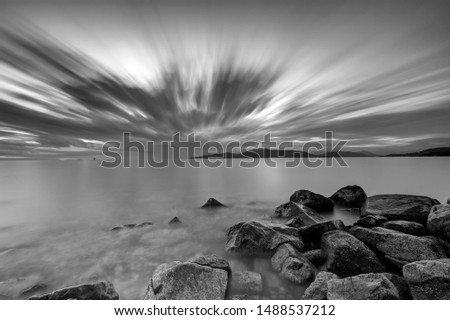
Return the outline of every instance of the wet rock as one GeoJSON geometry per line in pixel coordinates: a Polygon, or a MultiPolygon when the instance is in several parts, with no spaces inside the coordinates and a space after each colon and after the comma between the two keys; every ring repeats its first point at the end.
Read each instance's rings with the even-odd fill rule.
{"type": "Polygon", "coordinates": [[[129,230],[139,228],[147,227],[152,225],[154,223],[150,222],[142,222],[144,223],[133,224],[129,224],[119,225],[111,229],[111,231],[116,231],[129,230]]]}
{"type": "Polygon", "coordinates": [[[195,263],[204,266],[208,266],[212,268],[222,269],[229,273],[231,273],[231,268],[227,260],[217,255],[213,254],[209,255],[206,255],[198,257],[188,260],[188,262],[195,263]]]}
{"type": "Polygon", "coordinates": [[[201,208],[216,208],[227,207],[221,203],[217,200],[213,198],[209,198],[207,201],[201,208]]]}
{"type": "Polygon", "coordinates": [[[428,217],[427,226],[428,230],[438,237],[448,242],[450,241],[450,205],[448,204],[446,205],[437,205],[432,208],[431,212],[428,217]]]}
{"type": "Polygon", "coordinates": [[[379,227],[370,229],[359,227],[353,227],[350,231],[354,236],[369,246],[375,249],[387,257],[392,258],[403,264],[415,261],[424,260],[438,259],[446,257],[444,249],[437,239],[433,237],[419,237],[379,227]]]}
{"type": "Polygon", "coordinates": [[[313,265],[318,266],[324,263],[326,259],[321,249],[314,249],[316,250],[312,250],[304,252],[303,255],[306,259],[310,261],[313,265]]]}
{"type": "Polygon", "coordinates": [[[181,222],[179,218],[177,217],[175,217],[171,219],[168,223],[170,225],[180,224],[181,222]]]}
{"type": "Polygon", "coordinates": [[[258,254],[265,252],[273,252],[281,245],[285,243],[289,243],[302,252],[304,245],[299,237],[297,229],[288,227],[283,225],[252,221],[248,222],[242,222],[235,225],[230,228],[227,233],[226,251],[230,251],[243,253],[251,255],[258,254]]]}
{"type": "Polygon", "coordinates": [[[238,292],[242,292],[250,294],[256,294],[262,292],[263,290],[262,276],[258,273],[249,271],[241,271],[232,273],[231,282],[231,287],[238,292]]]}
{"type": "Polygon", "coordinates": [[[314,266],[296,249],[292,245],[288,244],[283,244],[278,248],[276,252],[272,257],[271,261],[273,270],[280,273],[282,277],[291,281],[292,282],[300,284],[305,282],[309,280],[314,277],[316,270],[314,266]]]}
{"type": "Polygon", "coordinates": [[[429,260],[413,262],[404,266],[403,269],[403,274],[410,287],[413,298],[417,300],[450,300],[450,259],[439,259],[437,260],[429,260]]]}
{"type": "Polygon", "coordinates": [[[316,275],[315,279],[306,290],[304,294],[303,299],[308,300],[327,300],[327,290],[328,292],[327,284],[329,280],[338,279],[340,278],[337,275],[331,272],[321,271],[316,275]]]}
{"type": "Polygon", "coordinates": [[[424,226],[421,224],[416,222],[400,220],[393,220],[395,221],[390,221],[383,223],[380,227],[388,229],[393,230],[412,235],[421,236],[426,234],[426,230],[424,226]]]}
{"type": "Polygon", "coordinates": [[[367,198],[365,191],[359,186],[355,185],[350,185],[340,189],[333,194],[330,198],[336,205],[351,208],[361,208],[365,205],[367,198]]]}
{"type": "Polygon", "coordinates": [[[369,196],[366,210],[362,214],[362,216],[371,215],[380,215],[385,217],[389,220],[404,220],[417,222],[426,225],[428,216],[432,207],[440,202],[436,200],[428,197],[411,195],[393,194],[386,194],[382,195],[369,196]]]}
{"type": "Polygon", "coordinates": [[[302,226],[307,225],[313,224],[324,221],[324,218],[314,211],[314,210],[303,205],[292,202],[288,202],[276,208],[274,215],[274,217],[291,218],[295,218],[295,224],[302,226]]]}
{"type": "Polygon", "coordinates": [[[328,221],[314,224],[312,225],[299,228],[299,232],[304,242],[316,242],[320,240],[323,234],[329,231],[336,230],[341,230],[345,231],[345,226],[341,220],[331,220],[333,221],[328,221]]]}
{"type": "Polygon", "coordinates": [[[379,226],[384,223],[388,221],[389,220],[385,217],[383,216],[371,215],[367,215],[369,216],[364,216],[354,223],[355,226],[359,226],[367,228],[371,228],[379,226]]]}
{"type": "Polygon", "coordinates": [[[335,273],[340,277],[345,277],[357,275],[363,273],[376,273],[384,271],[384,267],[373,252],[362,242],[349,233],[342,231],[336,230],[325,233],[322,237],[321,246],[323,251],[326,256],[326,263],[327,271],[335,273]]]}
{"type": "Polygon", "coordinates": [[[45,295],[31,297],[30,300],[94,300],[119,300],[119,295],[115,290],[112,283],[108,282],[99,282],[97,283],[89,284],[85,284],[64,288],[45,295]]]}
{"type": "Polygon", "coordinates": [[[402,299],[395,285],[382,273],[369,273],[367,274],[362,274],[342,279],[332,279],[327,282],[327,298],[330,300],[397,300],[402,299]]]}
{"type": "Polygon", "coordinates": [[[310,191],[301,189],[297,191],[291,195],[290,200],[292,202],[298,203],[310,208],[318,212],[328,212],[333,210],[334,206],[333,201],[326,197],[322,195],[314,193],[310,191]]]}

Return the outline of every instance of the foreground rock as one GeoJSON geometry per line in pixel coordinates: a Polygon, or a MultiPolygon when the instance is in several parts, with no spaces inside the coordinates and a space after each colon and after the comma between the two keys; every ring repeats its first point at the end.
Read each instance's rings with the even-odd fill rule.
{"type": "Polygon", "coordinates": [[[333,194],[330,198],[335,204],[341,206],[351,208],[361,208],[365,205],[367,198],[365,191],[359,186],[355,185],[350,185],[340,189],[333,194]]]}
{"type": "Polygon", "coordinates": [[[385,217],[383,216],[369,215],[368,216],[364,216],[354,223],[355,226],[359,226],[367,228],[370,228],[377,227],[384,223],[388,221],[389,220],[385,217]]]}
{"type": "Polygon", "coordinates": [[[100,282],[92,284],[84,284],[76,286],[69,287],[55,291],[51,293],[39,296],[34,296],[29,299],[31,300],[67,300],[71,299],[76,300],[119,300],[119,295],[115,290],[112,283],[108,282],[100,282]]]}
{"type": "Polygon", "coordinates": [[[278,224],[264,223],[253,221],[249,222],[242,222],[235,225],[230,228],[227,233],[227,237],[226,250],[236,252],[252,255],[267,252],[273,252],[280,246],[285,243],[289,243],[301,252],[305,246],[299,237],[297,229],[278,224]]]}
{"type": "Polygon", "coordinates": [[[316,270],[314,266],[296,249],[292,245],[288,244],[282,244],[278,249],[271,259],[272,267],[274,271],[279,272],[282,277],[291,281],[295,283],[301,284],[313,278],[315,274],[316,270]]]}
{"type": "Polygon", "coordinates": [[[312,209],[300,204],[292,202],[289,202],[284,204],[277,207],[274,214],[274,217],[289,218],[294,218],[301,226],[313,224],[321,222],[325,220],[324,218],[317,213],[312,209]]]}
{"type": "Polygon", "coordinates": [[[322,195],[314,193],[310,191],[301,189],[297,191],[291,195],[290,200],[292,202],[298,203],[310,208],[318,212],[328,212],[333,210],[334,206],[333,201],[326,197],[322,195]]]}
{"type": "Polygon", "coordinates": [[[436,260],[431,260],[419,261],[408,264],[403,267],[403,274],[410,287],[413,298],[419,300],[425,299],[426,300],[446,300],[450,299],[450,259],[440,259],[436,260]]]}
{"type": "Polygon", "coordinates": [[[383,195],[377,195],[369,197],[366,210],[362,214],[362,216],[371,215],[380,215],[392,220],[404,220],[417,222],[426,225],[427,219],[431,209],[435,205],[440,203],[438,201],[424,196],[393,194],[385,194],[383,195]]]}
{"type": "Polygon", "coordinates": [[[227,260],[219,256],[214,254],[209,254],[211,255],[206,255],[190,259],[188,262],[195,263],[204,266],[208,266],[212,268],[220,269],[224,270],[228,273],[231,274],[231,268],[227,260]]]}
{"type": "Polygon", "coordinates": [[[402,299],[406,298],[402,296],[394,283],[390,281],[386,275],[382,273],[370,273],[368,274],[362,274],[342,279],[332,279],[327,282],[327,298],[330,300],[396,300],[402,299]]]}
{"type": "Polygon", "coordinates": [[[327,293],[328,289],[327,284],[329,280],[338,279],[340,278],[337,275],[330,272],[322,271],[317,274],[315,279],[306,290],[304,294],[303,299],[308,300],[327,300],[327,293]]]}
{"type": "Polygon", "coordinates": [[[207,201],[201,208],[216,208],[227,207],[221,203],[217,200],[213,198],[209,198],[207,201]]]}
{"type": "Polygon", "coordinates": [[[241,271],[232,273],[231,284],[231,288],[238,292],[252,294],[256,294],[262,292],[263,288],[262,278],[261,274],[255,272],[247,271],[241,271]]]}
{"type": "Polygon", "coordinates": [[[428,230],[432,232],[432,233],[448,242],[450,241],[450,205],[449,204],[445,205],[437,205],[432,208],[431,212],[428,217],[427,226],[428,230]]]}
{"type": "Polygon", "coordinates": [[[433,237],[419,237],[379,227],[371,229],[359,227],[353,227],[350,231],[354,236],[369,246],[384,254],[389,261],[400,267],[405,264],[413,261],[439,259],[446,257],[445,250],[437,239],[433,237]]]}
{"type": "Polygon", "coordinates": [[[331,220],[333,221],[328,221],[314,224],[312,225],[299,228],[299,232],[304,242],[319,242],[323,234],[329,231],[336,230],[340,230],[345,231],[345,226],[341,220],[331,220]]]}
{"type": "Polygon", "coordinates": [[[154,272],[149,284],[145,299],[152,300],[221,300],[225,299],[226,290],[228,285],[228,272],[221,268],[214,268],[191,262],[183,262],[175,261],[175,262],[159,265],[154,272]]]}
{"type": "Polygon", "coordinates": [[[322,249],[327,258],[326,263],[327,271],[335,273],[340,277],[345,277],[357,275],[363,273],[376,273],[383,272],[384,268],[374,253],[362,242],[347,232],[338,230],[325,233],[322,237],[321,244],[322,249]]]}
{"type": "Polygon", "coordinates": [[[426,231],[425,227],[421,224],[416,222],[401,220],[397,220],[393,221],[389,221],[382,224],[381,225],[382,228],[393,230],[412,235],[421,236],[425,235],[426,231]]]}
{"type": "Polygon", "coordinates": [[[119,225],[111,229],[111,231],[117,231],[134,229],[139,228],[147,227],[152,225],[154,223],[150,222],[145,222],[143,223],[135,224],[131,224],[119,225]]]}

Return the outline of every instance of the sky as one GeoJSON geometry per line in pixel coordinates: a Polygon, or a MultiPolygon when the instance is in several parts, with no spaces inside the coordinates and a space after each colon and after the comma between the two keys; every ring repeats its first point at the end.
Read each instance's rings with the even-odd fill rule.
{"type": "Polygon", "coordinates": [[[121,139],[123,132],[130,132],[137,141],[168,141],[177,131],[186,136],[193,132],[203,141],[261,141],[267,132],[276,140],[298,142],[323,139],[326,131],[334,131],[334,138],[347,140],[350,150],[366,150],[381,154],[416,151],[429,148],[450,147],[450,1],[445,1],[190,1],[10,1],[0,0],[0,158],[74,157],[98,153],[104,142],[121,139]]]}

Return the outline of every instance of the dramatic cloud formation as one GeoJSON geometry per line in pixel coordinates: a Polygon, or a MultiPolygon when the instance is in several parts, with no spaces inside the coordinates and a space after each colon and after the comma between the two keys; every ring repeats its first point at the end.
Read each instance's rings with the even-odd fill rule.
{"type": "Polygon", "coordinates": [[[185,135],[195,131],[198,137],[226,142],[232,140],[260,140],[268,131],[279,141],[305,141],[322,137],[325,131],[334,131],[336,137],[351,140],[350,147],[378,152],[407,151],[450,145],[450,50],[448,10],[447,2],[433,1],[418,5],[409,1],[366,3],[335,1],[315,3],[308,1],[227,3],[130,1],[63,4],[47,2],[42,4],[1,2],[0,55],[0,158],[64,157],[94,154],[106,140],[120,139],[123,132],[131,132],[134,138],[159,141],[168,139],[178,131],[185,135]]]}

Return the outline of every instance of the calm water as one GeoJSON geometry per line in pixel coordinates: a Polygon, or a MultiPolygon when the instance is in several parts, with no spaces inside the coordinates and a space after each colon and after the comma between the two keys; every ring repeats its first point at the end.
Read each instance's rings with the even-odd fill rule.
{"type": "MultiPolygon", "coordinates": [[[[282,159],[278,168],[269,168],[263,165],[253,169],[228,168],[109,169],[101,169],[98,161],[0,161],[0,281],[20,279],[12,288],[3,290],[17,291],[36,283],[44,283],[51,289],[93,280],[105,279],[113,282],[122,299],[138,299],[143,297],[148,279],[158,264],[175,260],[182,261],[199,254],[216,253],[229,259],[233,269],[248,269],[263,273],[265,287],[264,298],[299,298],[305,288],[289,285],[270,270],[270,261],[264,258],[246,259],[224,253],[225,232],[232,224],[247,220],[267,220],[276,206],[286,201],[295,190],[304,188],[329,196],[339,188],[348,184],[360,184],[369,195],[380,193],[404,193],[428,195],[444,202],[450,195],[450,158],[356,158],[348,160],[349,168],[326,168],[310,169],[303,167],[288,169],[282,167],[282,159]],[[143,229],[113,233],[109,231],[114,225],[151,221],[155,225],[143,229]],[[209,197],[215,197],[230,207],[212,212],[198,209],[209,197]],[[184,222],[180,227],[169,227],[166,222],[176,215],[184,222]]],[[[358,216],[336,210],[326,218],[339,218],[351,224],[358,216]]]]}

